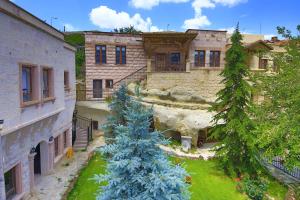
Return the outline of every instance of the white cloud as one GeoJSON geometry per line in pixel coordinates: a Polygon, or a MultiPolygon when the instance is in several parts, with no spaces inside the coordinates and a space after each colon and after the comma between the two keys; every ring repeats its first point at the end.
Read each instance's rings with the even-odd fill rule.
{"type": "Polygon", "coordinates": [[[182,28],[186,29],[190,28],[195,29],[201,28],[202,27],[211,25],[211,23],[208,18],[207,16],[203,15],[202,10],[204,8],[214,8],[218,5],[216,4],[222,4],[220,5],[231,7],[243,2],[245,2],[248,0],[194,0],[192,4],[192,6],[194,9],[195,15],[194,13],[194,18],[189,19],[185,20],[183,26],[182,24],[182,28]]]}
{"type": "Polygon", "coordinates": [[[99,6],[99,7],[92,9],[92,10],[89,15],[92,22],[92,23],[100,28],[105,29],[111,29],[124,27],[133,26],[138,30],[145,32],[150,31],[162,31],[158,27],[153,25],[150,17],[143,19],[139,13],[137,13],[132,16],[125,12],[118,12],[105,6],[99,6]]]}
{"type": "Polygon", "coordinates": [[[189,0],[130,0],[129,4],[136,8],[146,9],[149,10],[156,6],[157,6],[161,3],[185,3],[191,1],[189,0]]]}
{"type": "Polygon", "coordinates": [[[68,23],[66,23],[65,25],[64,23],[65,31],[78,31],[79,29],[68,23]]]}

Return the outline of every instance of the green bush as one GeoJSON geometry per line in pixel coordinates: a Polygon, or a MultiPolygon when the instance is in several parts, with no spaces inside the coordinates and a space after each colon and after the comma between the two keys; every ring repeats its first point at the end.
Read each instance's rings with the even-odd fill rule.
{"type": "Polygon", "coordinates": [[[264,198],[264,196],[267,190],[267,183],[264,181],[260,179],[256,179],[246,178],[243,180],[242,189],[246,194],[247,194],[250,199],[255,200],[263,200],[264,198]]]}

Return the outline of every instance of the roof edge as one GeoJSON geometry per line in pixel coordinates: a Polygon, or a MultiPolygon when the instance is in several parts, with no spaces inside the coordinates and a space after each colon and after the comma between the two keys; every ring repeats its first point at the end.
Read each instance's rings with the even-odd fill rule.
{"type": "Polygon", "coordinates": [[[32,14],[19,6],[12,2],[7,0],[8,1],[0,1],[0,11],[23,22],[41,30],[46,33],[55,37],[60,40],[64,40],[64,35],[63,33],[52,26],[51,26],[37,17],[32,14]]]}

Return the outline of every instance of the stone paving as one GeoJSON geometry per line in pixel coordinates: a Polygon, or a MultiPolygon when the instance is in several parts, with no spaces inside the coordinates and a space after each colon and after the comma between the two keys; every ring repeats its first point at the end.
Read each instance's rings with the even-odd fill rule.
{"type": "Polygon", "coordinates": [[[94,139],[92,143],[88,147],[87,151],[75,152],[74,156],[71,160],[65,157],[58,163],[56,165],[52,174],[45,176],[40,176],[36,177],[35,182],[35,190],[33,194],[27,200],[61,200],[63,195],[64,195],[68,188],[70,183],[82,168],[88,160],[91,154],[96,148],[105,145],[103,136],[94,139]]]}

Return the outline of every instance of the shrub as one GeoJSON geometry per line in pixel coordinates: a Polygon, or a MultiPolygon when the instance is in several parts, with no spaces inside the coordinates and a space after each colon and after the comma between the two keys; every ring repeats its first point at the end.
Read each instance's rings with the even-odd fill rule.
{"type": "Polygon", "coordinates": [[[256,179],[246,178],[243,180],[242,189],[247,195],[250,199],[255,200],[262,200],[264,199],[264,195],[267,190],[267,186],[266,182],[260,179],[256,179]]]}

